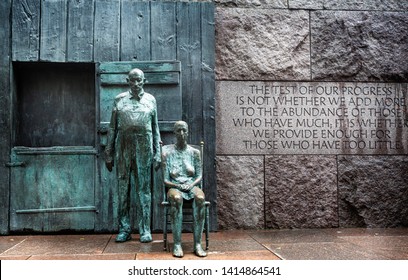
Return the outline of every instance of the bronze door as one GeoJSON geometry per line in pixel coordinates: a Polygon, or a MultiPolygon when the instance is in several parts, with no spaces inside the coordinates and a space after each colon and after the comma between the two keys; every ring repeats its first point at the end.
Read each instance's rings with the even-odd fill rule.
{"type": "Polygon", "coordinates": [[[11,151],[11,160],[7,165],[11,168],[10,208],[10,231],[46,232],[94,230],[96,209],[95,192],[96,164],[96,125],[95,64],[21,63],[16,63],[14,67],[15,81],[15,94],[13,140],[14,145],[11,151]]]}

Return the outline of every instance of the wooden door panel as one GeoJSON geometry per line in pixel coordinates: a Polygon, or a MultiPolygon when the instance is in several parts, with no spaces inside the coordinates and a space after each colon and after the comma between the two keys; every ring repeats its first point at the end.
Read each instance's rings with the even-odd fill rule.
{"type": "Polygon", "coordinates": [[[33,63],[21,62],[13,64],[14,70],[16,103],[13,111],[16,120],[13,128],[14,148],[12,148],[10,161],[7,165],[11,168],[10,177],[10,230],[16,232],[21,231],[44,232],[94,230],[96,208],[95,204],[96,152],[95,146],[96,138],[96,105],[95,82],[95,64],[89,63],[33,63]]]}
{"type": "Polygon", "coordinates": [[[10,231],[28,231],[51,232],[66,230],[93,230],[96,210],[94,191],[95,157],[96,151],[92,147],[48,148],[34,148],[16,147],[12,149],[11,178],[13,186],[11,193],[10,231]]]}

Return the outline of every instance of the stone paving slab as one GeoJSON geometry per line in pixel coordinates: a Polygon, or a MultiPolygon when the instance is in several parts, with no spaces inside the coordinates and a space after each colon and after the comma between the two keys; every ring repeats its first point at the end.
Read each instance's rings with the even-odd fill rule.
{"type": "Polygon", "coordinates": [[[255,251],[213,251],[209,250],[207,257],[203,258],[198,257],[191,252],[184,252],[184,256],[182,259],[178,258],[174,258],[170,252],[164,252],[152,254],[141,253],[137,254],[136,259],[139,260],[281,260],[271,252],[267,250],[255,251]]]}
{"type": "Polygon", "coordinates": [[[139,240],[134,238],[131,240],[123,243],[119,243],[115,242],[113,238],[109,243],[106,248],[105,247],[104,253],[138,253],[142,252],[147,253],[159,252],[163,250],[163,242],[158,240],[153,240],[153,242],[149,243],[140,243],[140,241],[139,240]]]}
{"type": "Polygon", "coordinates": [[[27,260],[31,257],[27,255],[9,256],[6,256],[0,255],[0,260],[27,260]]]}
{"type": "Polygon", "coordinates": [[[318,243],[296,243],[274,244],[266,245],[269,249],[277,254],[281,258],[287,260],[383,260],[388,258],[383,255],[380,255],[373,251],[347,243],[329,242],[325,243],[320,242],[318,243]]]}
{"type": "Polygon", "coordinates": [[[403,260],[408,259],[408,228],[402,228],[371,229],[363,228],[335,228],[333,229],[280,230],[276,231],[264,231],[251,233],[250,235],[282,259],[293,260],[394,260],[403,260]]]}
{"type": "MultiPolygon", "coordinates": [[[[382,229],[348,228],[335,228],[331,229],[304,229],[228,231],[212,232],[210,236],[210,242],[207,258],[199,258],[193,254],[193,237],[191,233],[183,233],[184,260],[277,260],[281,259],[290,260],[408,260],[408,228],[382,229]]],[[[171,249],[173,245],[171,233],[169,237],[168,249],[164,252],[162,234],[154,234],[152,243],[140,243],[137,234],[132,235],[133,239],[129,242],[121,243],[115,243],[116,234],[90,234],[88,235],[47,235],[25,236],[0,236],[0,260],[179,260],[171,255],[171,249]]]]}
{"type": "Polygon", "coordinates": [[[79,254],[102,254],[112,235],[38,235],[36,236],[29,236],[19,243],[2,253],[0,256],[5,256],[34,255],[57,255],[64,254],[68,255],[79,254]]]}
{"type": "Polygon", "coordinates": [[[259,242],[263,244],[268,243],[278,244],[285,243],[311,243],[330,242],[334,242],[336,239],[336,237],[324,231],[317,229],[295,229],[291,230],[270,230],[251,232],[250,236],[259,242]]]}
{"type": "Polygon", "coordinates": [[[408,236],[408,228],[333,228],[331,229],[323,229],[320,231],[330,234],[334,235],[338,237],[347,236],[408,236]]]}
{"type": "Polygon", "coordinates": [[[28,260],[135,260],[136,258],[136,254],[132,254],[131,253],[127,254],[77,254],[55,255],[34,255],[28,258],[28,260]]]}
{"type": "Polygon", "coordinates": [[[0,254],[6,251],[20,243],[24,241],[27,237],[25,236],[0,236],[0,254]]]}
{"type": "Polygon", "coordinates": [[[408,236],[369,236],[371,237],[363,236],[354,236],[350,237],[340,237],[350,243],[355,245],[377,253],[383,255],[387,259],[399,260],[408,259],[408,236]]]}

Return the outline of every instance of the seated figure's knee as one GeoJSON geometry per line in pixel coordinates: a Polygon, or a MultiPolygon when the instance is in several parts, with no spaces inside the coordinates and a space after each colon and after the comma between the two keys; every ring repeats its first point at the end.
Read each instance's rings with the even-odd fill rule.
{"type": "Polygon", "coordinates": [[[205,197],[203,193],[201,194],[194,195],[196,196],[194,198],[197,205],[204,205],[205,201],[205,197]]]}
{"type": "Polygon", "coordinates": [[[182,205],[183,199],[180,193],[172,191],[169,191],[168,194],[168,199],[172,206],[178,206],[182,205]]]}

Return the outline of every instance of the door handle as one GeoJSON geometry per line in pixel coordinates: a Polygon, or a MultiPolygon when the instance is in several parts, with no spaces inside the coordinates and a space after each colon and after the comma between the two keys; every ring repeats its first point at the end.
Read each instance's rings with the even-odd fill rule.
{"type": "Polygon", "coordinates": [[[5,166],[8,167],[24,167],[26,166],[26,162],[8,162],[10,163],[6,163],[5,166]]]}

